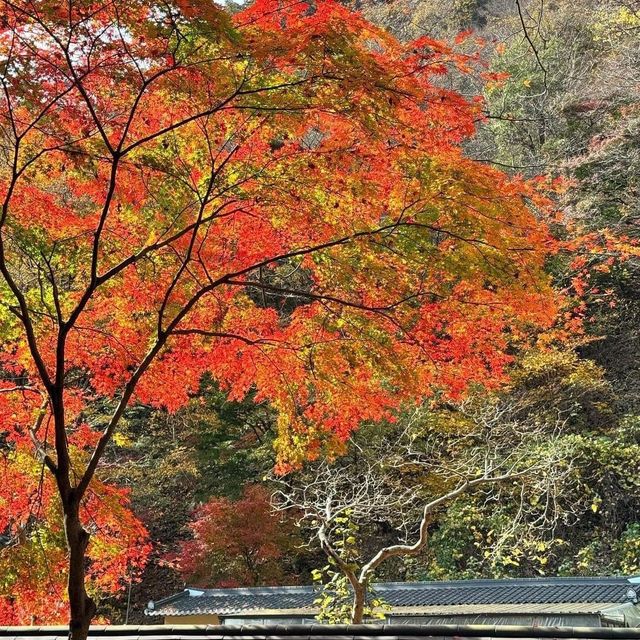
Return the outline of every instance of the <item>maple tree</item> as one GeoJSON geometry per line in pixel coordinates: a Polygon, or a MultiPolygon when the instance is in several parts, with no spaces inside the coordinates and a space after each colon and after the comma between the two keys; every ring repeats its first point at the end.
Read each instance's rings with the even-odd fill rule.
{"type": "MultiPolygon", "coordinates": [[[[171,2],[71,0],[63,6],[52,0],[3,0],[0,36],[2,103],[0,110],[0,259],[1,411],[10,451],[7,474],[20,474],[22,450],[39,457],[56,484],[69,554],[68,583],[71,638],[83,639],[97,608],[85,585],[85,557],[92,537],[85,516],[97,470],[130,402],[176,409],[186,402],[206,370],[236,400],[250,391],[277,411],[279,469],[283,471],[327,451],[337,451],[361,421],[389,418],[401,404],[437,391],[457,397],[473,382],[495,385],[511,358],[509,349],[525,342],[531,330],[551,324],[557,306],[542,268],[552,243],[530,205],[545,205],[534,186],[463,157],[460,143],[473,134],[480,106],[433,81],[452,65],[465,72],[470,60],[425,37],[406,46],[330,0],[307,4],[261,0],[232,17],[214,4],[193,0],[171,2]]],[[[0,491],[1,522],[7,522],[14,506],[5,481],[0,491]]]]}
{"type": "Polygon", "coordinates": [[[247,485],[239,499],[234,501],[227,498],[213,497],[195,511],[193,520],[189,525],[193,538],[182,543],[179,552],[167,558],[193,585],[208,587],[214,586],[225,587],[273,585],[296,582],[294,567],[285,572],[287,558],[301,542],[296,534],[294,519],[287,514],[274,512],[271,507],[269,490],[259,485],[247,485]]]}
{"type": "MultiPolygon", "coordinates": [[[[68,602],[65,592],[68,560],[59,502],[52,477],[43,475],[40,462],[20,447],[15,458],[3,461],[3,468],[0,474],[4,487],[1,495],[3,500],[11,499],[10,505],[3,505],[0,528],[5,534],[7,541],[0,553],[0,619],[3,623],[22,624],[42,624],[65,621],[68,602]]],[[[88,530],[92,532],[92,540],[87,550],[88,562],[87,573],[91,580],[91,593],[96,596],[120,594],[130,582],[138,579],[150,551],[146,529],[130,510],[126,493],[121,489],[94,481],[90,494],[82,508],[82,516],[88,530]]]]}

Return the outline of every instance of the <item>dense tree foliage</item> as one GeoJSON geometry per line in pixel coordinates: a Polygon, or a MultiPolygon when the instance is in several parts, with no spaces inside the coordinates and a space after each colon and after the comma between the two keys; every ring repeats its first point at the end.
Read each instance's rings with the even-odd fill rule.
{"type": "MultiPolygon", "coordinates": [[[[391,419],[400,405],[436,393],[456,399],[471,383],[495,385],[504,375],[514,349],[526,345],[531,334],[553,324],[558,302],[543,268],[553,242],[538,214],[547,203],[534,185],[466,157],[461,146],[474,133],[480,105],[436,81],[450,66],[465,73],[471,59],[425,36],[407,46],[331,0],[290,5],[262,0],[233,15],[209,2],[72,2],[64,9],[50,0],[5,1],[1,25],[0,222],[0,367],[5,450],[0,515],[15,540],[15,491],[26,455],[38,461],[59,503],[69,557],[68,584],[71,638],[83,640],[97,606],[86,585],[87,553],[100,544],[91,523],[96,474],[133,403],[176,411],[188,402],[206,371],[236,401],[251,392],[275,411],[277,464],[281,472],[323,453],[336,452],[363,420],[391,419]]],[[[123,572],[112,569],[115,584],[123,572]]]]}
{"type": "MultiPolygon", "coordinates": [[[[42,623],[66,620],[67,545],[86,546],[88,594],[73,616],[85,624],[96,600],[104,603],[100,615],[124,621],[124,588],[134,609],[182,587],[184,579],[207,585],[310,581],[310,568],[323,566],[317,523],[303,519],[300,534],[311,548],[290,547],[287,524],[267,509],[267,494],[282,485],[264,479],[276,463],[283,471],[305,463],[291,482],[334,467],[334,479],[369,460],[381,492],[364,500],[360,513],[339,514],[331,532],[338,556],[355,568],[397,540],[415,541],[422,508],[457,485],[435,463],[470,473],[475,448],[466,446],[468,431],[500,421],[526,465],[554,462],[553,488],[523,477],[458,495],[430,511],[419,555],[390,558],[376,568],[376,577],[408,579],[627,573],[640,572],[640,285],[639,4],[634,0],[590,0],[578,3],[531,0],[356,0],[344,3],[401,40],[327,0],[287,7],[264,0],[219,8],[207,2],[72,2],[68,13],[52,1],[5,2],[0,30],[1,111],[0,132],[0,297],[0,621],[42,623]],[[569,294],[562,332],[546,333],[533,348],[528,336],[552,324],[558,298],[569,294]],[[540,218],[550,202],[540,192],[548,186],[556,209],[551,238],[540,218]],[[410,448],[399,446],[416,402],[422,402],[410,448]],[[265,526],[245,531],[235,516],[248,511],[265,526]],[[419,444],[431,452],[430,468],[414,456],[419,444]],[[407,487],[418,500],[402,502],[407,487]],[[388,456],[396,466],[375,466],[388,456]],[[362,421],[366,430],[348,441],[362,421]]],[[[314,576],[329,583],[321,604],[330,620],[349,618],[352,596],[335,561],[314,576]]]]}
{"type": "Polygon", "coordinates": [[[513,386],[503,395],[503,401],[515,408],[521,417],[554,424],[559,416],[561,423],[553,438],[553,449],[563,451],[565,473],[555,473],[555,481],[547,492],[527,491],[526,508],[522,510],[520,487],[504,487],[500,499],[487,502],[480,497],[456,501],[434,528],[430,548],[423,561],[414,563],[409,572],[413,577],[453,578],[518,576],[634,573],[629,536],[634,535],[640,511],[640,494],[636,474],[628,472],[637,465],[639,440],[637,420],[616,414],[616,398],[610,385],[604,378],[602,369],[570,352],[534,353],[527,356],[513,374],[513,386]]]}
{"type": "MultiPolygon", "coordinates": [[[[400,579],[634,573],[638,570],[639,525],[638,448],[638,365],[640,358],[638,255],[638,93],[637,89],[639,8],[637,2],[598,0],[584,4],[469,0],[445,6],[439,0],[399,1],[383,3],[355,2],[366,16],[406,39],[428,33],[453,40],[458,32],[473,27],[476,37],[458,38],[458,45],[470,49],[480,47],[486,70],[497,75],[484,88],[486,119],[480,126],[480,134],[467,145],[473,155],[511,171],[564,177],[567,185],[555,195],[563,217],[555,229],[567,248],[548,265],[559,287],[576,295],[573,312],[584,321],[578,325],[568,316],[574,339],[560,350],[531,352],[514,370],[503,402],[526,403],[528,416],[555,425],[559,412],[566,420],[562,441],[572,461],[572,474],[555,495],[559,501],[553,527],[530,529],[539,500],[514,530],[514,498],[505,493],[498,509],[494,500],[485,506],[484,495],[460,497],[431,522],[429,544],[421,556],[379,568],[383,578],[400,579]]],[[[346,522],[343,529],[357,528],[357,545],[346,553],[371,555],[380,543],[391,544],[397,537],[392,519],[377,516],[367,525],[346,522]]],[[[451,406],[434,406],[432,419],[438,424],[467,419],[451,406]]],[[[338,585],[328,606],[335,613],[335,602],[346,597],[346,606],[338,616],[350,616],[351,596],[338,585]]],[[[475,76],[456,78],[468,90],[475,76]]]]}
{"type": "MultiPolygon", "coordinates": [[[[639,289],[638,160],[638,70],[640,6],[636,1],[592,0],[582,3],[529,1],[475,0],[454,3],[454,11],[444,11],[439,0],[416,2],[397,0],[387,3],[360,3],[366,16],[407,39],[424,32],[451,39],[461,30],[473,29],[473,34],[459,46],[479,47],[488,72],[496,73],[496,81],[485,84],[486,118],[468,149],[474,156],[514,172],[563,178],[566,187],[555,195],[563,218],[555,228],[567,250],[548,264],[558,287],[575,295],[573,312],[583,320],[581,327],[571,321],[573,340],[562,354],[531,354],[524,369],[514,371],[514,383],[521,385],[525,371],[539,388],[541,402],[535,414],[545,416],[544,406],[554,406],[556,398],[576,398],[561,378],[580,383],[591,398],[592,409],[581,408],[570,418],[567,439],[577,453],[574,482],[567,487],[568,504],[579,505],[579,514],[548,533],[547,541],[520,539],[510,555],[491,552],[499,531],[510,528],[513,515],[506,506],[487,512],[472,500],[457,500],[434,533],[427,557],[411,561],[408,576],[433,578],[515,575],[632,573],[637,571],[638,525],[638,435],[639,289]]],[[[468,88],[469,77],[456,80],[468,88]]]]}
{"type": "MultiPolygon", "coordinates": [[[[244,486],[261,480],[274,466],[273,440],[275,436],[275,414],[263,403],[255,403],[252,394],[241,401],[231,401],[206,375],[198,394],[184,407],[175,413],[139,407],[129,412],[126,421],[107,455],[110,463],[103,471],[103,476],[113,484],[130,486],[132,507],[147,526],[153,547],[139,583],[134,581],[126,598],[112,598],[105,604],[109,618],[115,621],[145,622],[143,611],[150,597],[156,599],[176,593],[191,582],[191,576],[178,571],[175,561],[182,547],[191,537],[190,523],[199,506],[213,496],[218,500],[233,502],[241,498],[244,486]]],[[[287,564],[301,581],[319,561],[301,548],[289,549],[287,564]]]]}
{"type": "Polygon", "coordinates": [[[329,558],[324,574],[330,578],[322,605],[331,620],[361,622],[365,604],[364,596],[376,577],[399,578],[462,578],[565,573],[629,571],[632,552],[622,541],[630,542],[639,508],[637,475],[627,475],[638,457],[637,426],[615,417],[614,394],[599,367],[570,351],[530,351],[512,370],[510,383],[496,394],[478,390],[459,403],[432,403],[418,411],[407,411],[395,425],[369,425],[351,439],[349,454],[333,462],[309,463],[304,470],[279,481],[274,501],[282,510],[292,509],[329,558]]]}
{"type": "Polygon", "coordinates": [[[172,559],[178,571],[195,586],[219,586],[224,587],[293,584],[298,580],[293,563],[296,547],[301,544],[293,518],[288,514],[277,513],[272,510],[269,489],[258,485],[247,485],[238,500],[214,497],[197,509],[189,526],[193,538],[183,542],[179,551],[172,559]]]}
{"type": "MultiPolygon", "coordinates": [[[[13,483],[3,489],[3,497],[9,496],[12,515],[9,521],[0,524],[4,532],[0,562],[0,614],[3,620],[23,624],[41,624],[65,618],[67,612],[66,579],[68,562],[60,509],[52,480],[43,474],[41,464],[23,453],[11,468],[5,467],[2,481],[13,483]],[[19,477],[14,472],[18,462],[22,473],[19,477]]],[[[94,537],[87,551],[92,596],[99,598],[108,595],[121,595],[130,583],[137,582],[151,550],[146,529],[138,517],[133,515],[130,508],[128,491],[96,482],[90,495],[83,507],[83,517],[94,537]]]]}

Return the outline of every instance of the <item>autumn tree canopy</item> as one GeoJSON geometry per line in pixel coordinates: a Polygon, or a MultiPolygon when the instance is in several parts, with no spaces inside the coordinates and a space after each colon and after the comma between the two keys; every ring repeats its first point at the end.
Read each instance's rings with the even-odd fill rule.
{"type": "Polygon", "coordinates": [[[263,0],[232,16],[212,3],[196,0],[169,2],[72,0],[64,6],[50,0],[3,0],[0,30],[0,68],[3,88],[0,111],[0,291],[0,411],[4,432],[0,522],[12,532],[14,501],[7,492],[25,454],[41,460],[60,498],[69,557],[69,593],[72,637],[82,639],[96,608],[83,583],[91,529],[85,515],[96,472],[128,405],[135,402],[174,410],[184,404],[206,370],[235,399],[252,390],[279,414],[277,444],[280,471],[340,446],[362,420],[388,418],[401,404],[437,392],[458,396],[472,382],[495,384],[509,360],[511,349],[554,320],[555,302],[542,267],[551,245],[547,231],[531,208],[545,205],[533,186],[465,158],[460,145],[473,134],[480,107],[434,80],[452,65],[464,73],[470,60],[425,37],[406,46],[330,0],[289,4],[263,0]]]}
{"type": "Polygon", "coordinates": [[[197,509],[189,526],[193,538],[182,542],[179,552],[167,558],[191,585],[227,587],[289,584],[297,582],[295,568],[289,559],[302,544],[302,540],[296,530],[294,517],[272,510],[269,490],[261,485],[246,485],[238,501],[222,497],[214,497],[197,509]]]}

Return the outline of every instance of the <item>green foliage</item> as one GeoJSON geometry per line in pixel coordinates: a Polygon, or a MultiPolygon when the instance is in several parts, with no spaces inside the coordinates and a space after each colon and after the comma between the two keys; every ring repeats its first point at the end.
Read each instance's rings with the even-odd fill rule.
{"type": "MultiPolygon", "coordinates": [[[[353,597],[353,590],[346,576],[335,568],[335,562],[331,560],[320,570],[313,570],[312,579],[321,589],[320,594],[314,601],[314,605],[320,608],[316,618],[321,622],[329,624],[348,624],[352,621],[353,597]]],[[[386,613],[391,607],[375,592],[375,584],[367,583],[366,588],[366,604],[364,608],[364,621],[374,621],[386,619],[386,613]]]]}
{"type": "Polygon", "coordinates": [[[517,499],[518,486],[506,487],[500,501],[487,501],[482,494],[463,496],[450,506],[434,526],[424,560],[411,564],[409,570],[412,578],[457,579],[479,577],[635,573],[640,517],[640,478],[638,471],[640,456],[640,419],[616,416],[616,399],[602,369],[569,351],[527,355],[513,373],[513,385],[506,393],[542,421],[546,413],[562,412],[566,420],[563,433],[552,441],[554,449],[564,448],[569,472],[552,492],[527,496],[527,516],[514,526],[520,506],[517,499]],[[557,519],[552,526],[539,526],[550,508],[550,500],[557,519]]]}
{"type": "MultiPolygon", "coordinates": [[[[322,622],[333,624],[350,623],[353,604],[353,591],[345,574],[339,569],[335,560],[329,556],[328,563],[321,569],[314,569],[311,573],[312,580],[321,588],[320,596],[313,602],[320,610],[317,619],[322,622]]],[[[335,525],[332,530],[334,538],[333,545],[341,560],[351,571],[357,572],[361,551],[358,544],[359,525],[351,519],[351,511],[345,511],[344,515],[335,519],[335,525]]],[[[374,611],[368,610],[370,616],[374,615],[374,611]]]]}
{"type": "Polygon", "coordinates": [[[320,609],[316,617],[320,622],[331,624],[348,624],[351,620],[351,614],[353,606],[353,592],[346,576],[335,568],[335,563],[331,561],[319,571],[315,569],[312,573],[312,579],[321,585],[320,595],[314,601],[314,605],[320,609]]]}
{"type": "MultiPolygon", "coordinates": [[[[155,599],[173,593],[184,587],[183,576],[165,560],[166,556],[176,552],[181,544],[190,536],[188,528],[194,509],[214,495],[238,500],[248,480],[261,480],[267,470],[273,465],[272,448],[271,412],[266,406],[253,403],[250,397],[240,402],[229,401],[218,387],[205,377],[198,393],[185,408],[172,415],[165,412],[139,406],[133,407],[127,412],[127,419],[109,453],[110,464],[107,474],[112,480],[132,487],[131,496],[135,511],[144,521],[154,542],[154,559],[148,566],[140,584],[132,585],[132,608],[141,613],[151,593],[155,599]]],[[[125,612],[114,610],[110,618],[117,621],[125,612]]],[[[132,621],[145,622],[144,617],[133,617],[132,621]]],[[[109,413],[106,407],[95,416],[97,421],[102,412],[109,413]]],[[[113,607],[121,607],[123,603],[114,603],[113,607]]]]}
{"type": "Polygon", "coordinates": [[[200,425],[197,429],[198,441],[196,448],[198,465],[202,479],[198,487],[200,500],[213,495],[219,495],[237,499],[240,495],[244,484],[261,479],[265,472],[273,466],[274,458],[272,453],[274,413],[265,403],[256,404],[251,394],[241,401],[229,401],[224,393],[210,380],[206,378],[202,381],[201,392],[193,407],[194,416],[200,425]],[[214,420],[215,426],[203,429],[208,420],[214,420]]]}
{"type": "Polygon", "coordinates": [[[173,537],[187,520],[187,515],[198,503],[214,495],[236,499],[241,495],[243,486],[250,480],[260,478],[273,464],[271,449],[272,435],[272,414],[266,406],[255,404],[249,397],[240,402],[228,401],[224,393],[208,379],[203,379],[199,393],[187,406],[174,415],[141,407],[132,408],[127,415],[127,423],[118,436],[112,455],[121,461],[115,473],[127,477],[134,489],[133,498],[139,509],[152,510],[158,523],[173,530],[173,537]]]}

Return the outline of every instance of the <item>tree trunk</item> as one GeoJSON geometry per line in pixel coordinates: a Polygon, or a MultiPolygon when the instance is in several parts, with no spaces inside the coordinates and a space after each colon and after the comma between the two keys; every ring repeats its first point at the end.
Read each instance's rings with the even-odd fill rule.
{"type": "Polygon", "coordinates": [[[363,622],[365,602],[366,592],[366,586],[361,583],[356,584],[358,585],[354,585],[354,594],[351,621],[352,624],[362,624],[363,622]]]}
{"type": "Polygon", "coordinates": [[[69,553],[68,593],[70,610],[69,631],[69,640],[86,640],[91,622],[96,612],[96,604],[87,594],[85,586],[85,578],[86,550],[91,536],[82,526],[79,515],[79,503],[72,491],[68,499],[63,501],[65,532],[69,553]]]}

